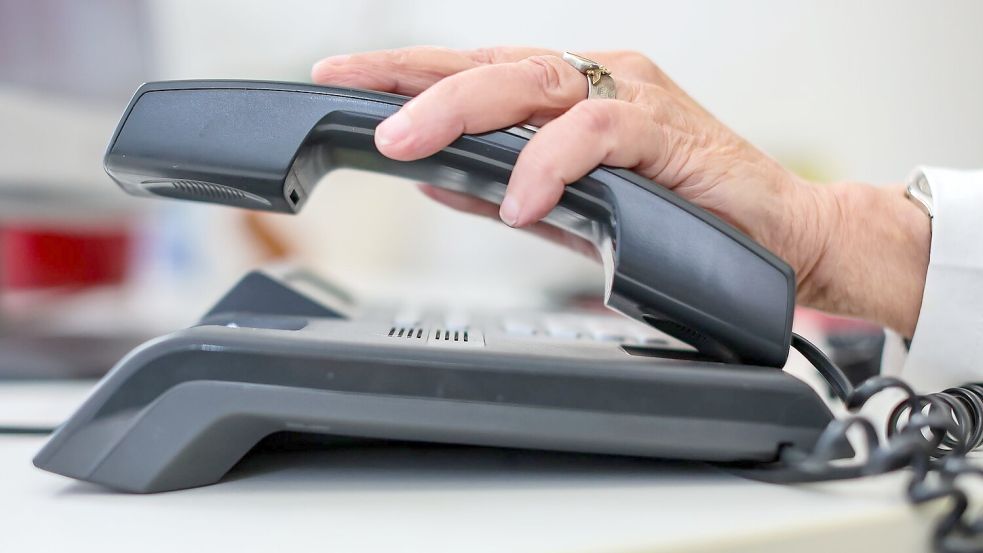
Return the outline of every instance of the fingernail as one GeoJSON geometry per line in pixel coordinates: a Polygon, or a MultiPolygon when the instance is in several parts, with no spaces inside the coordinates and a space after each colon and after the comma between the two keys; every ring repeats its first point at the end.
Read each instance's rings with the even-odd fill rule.
{"type": "Polygon", "coordinates": [[[402,111],[399,111],[379,124],[376,130],[375,139],[378,146],[386,146],[398,143],[406,139],[410,134],[412,123],[409,116],[402,111]]]}
{"type": "Polygon", "coordinates": [[[315,63],[312,67],[311,74],[316,78],[318,74],[328,66],[340,65],[346,62],[350,59],[350,55],[344,54],[346,55],[338,55],[325,58],[315,63]]]}
{"type": "Polygon", "coordinates": [[[519,219],[520,205],[518,201],[513,196],[506,196],[502,202],[500,208],[500,219],[511,227],[515,227],[519,219]]]}
{"type": "Polygon", "coordinates": [[[315,63],[314,67],[316,68],[320,66],[335,65],[341,64],[346,62],[352,57],[348,54],[342,54],[328,57],[321,60],[315,63]]]}

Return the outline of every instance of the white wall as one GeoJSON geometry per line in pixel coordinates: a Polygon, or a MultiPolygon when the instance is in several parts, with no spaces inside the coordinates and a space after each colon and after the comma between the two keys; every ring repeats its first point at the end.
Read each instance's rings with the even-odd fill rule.
{"type": "Polygon", "coordinates": [[[714,112],[746,136],[775,154],[830,158],[830,176],[882,180],[901,179],[912,164],[923,162],[963,165],[983,165],[983,3],[970,0],[933,2],[886,0],[859,2],[842,0],[784,1],[779,0],[721,1],[496,1],[309,1],[165,0],[156,2],[161,77],[234,76],[304,79],[311,63],[322,55],[362,49],[417,44],[469,47],[500,44],[527,44],[574,50],[629,48],[647,53],[714,112]]]}

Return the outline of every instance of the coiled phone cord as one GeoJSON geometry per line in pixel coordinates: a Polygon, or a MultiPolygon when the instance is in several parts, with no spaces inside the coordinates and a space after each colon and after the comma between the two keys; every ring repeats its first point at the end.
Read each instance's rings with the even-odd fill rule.
{"type": "Polygon", "coordinates": [[[789,455],[785,459],[796,474],[785,480],[813,481],[834,480],[881,474],[908,467],[913,471],[907,489],[907,497],[915,505],[946,497],[952,506],[937,522],[932,536],[933,548],[939,552],[950,553],[983,550],[983,516],[968,514],[968,495],[957,483],[960,476],[973,475],[983,478],[983,466],[971,464],[965,455],[983,445],[983,384],[970,384],[927,395],[916,394],[907,383],[897,378],[884,376],[872,377],[855,388],[841,370],[817,347],[800,336],[793,334],[792,344],[823,376],[851,414],[831,422],[820,436],[813,451],[806,455],[789,455]],[[873,423],[857,413],[872,397],[888,389],[900,390],[906,396],[889,414],[883,444],[873,423]],[[834,462],[841,454],[851,428],[860,428],[868,457],[862,465],[845,466],[834,462]]]}

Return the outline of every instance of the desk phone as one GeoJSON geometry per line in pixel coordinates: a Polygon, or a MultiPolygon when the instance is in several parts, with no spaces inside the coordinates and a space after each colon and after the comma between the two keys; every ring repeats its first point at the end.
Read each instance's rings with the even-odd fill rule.
{"type": "MultiPolygon", "coordinates": [[[[578,313],[477,313],[453,317],[443,312],[377,312],[352,303],[337,287],[299,269],[251,272],[194,325],[144,344],[123,358],[37,456],[34,464],[46,470],[132,492],[166,491],[215,483],[264,436],[285,432],[728,462],[774,462],[785,449],[810,450],[833,415],[812,388],[781,370],[790,348],[795,281],[791,267],[720,219],[631,171],[600,167],[569,187],[545,222],[593,243],[604,265],[606,315],[578,313]]],[[[146,84],[137,91],[123,115],[105,157],[106,171],[130,194],[193,200],[264,211],[296,213],[309,201],[331,201],[331,191],[313,192],[324,174],[342,167],[401,175],[499,203],[517,155],[534,131],[520,127],[463,137],[431,158],[399,163],[380,155],[373,144],[373,128],[407,99],[377,92],[286,83],[235,81],[183,81],[146,84]]]]}

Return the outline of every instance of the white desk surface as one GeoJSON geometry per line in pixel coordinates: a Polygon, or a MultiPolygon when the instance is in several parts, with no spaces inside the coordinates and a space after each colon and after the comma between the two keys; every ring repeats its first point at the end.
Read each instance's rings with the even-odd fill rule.
{"type": "MultiPolygon", "coordinates": [[[[179,551],[304,551],[551,552],[774,551],[927,551],[930,525],[939,508],[912,508],[903,501],[904,474],[818,485],[780,486],[748,481],[703,465],[488,449],[423,446],[350,446],[306,452],[270,453],[248,457],[219,485],[154,495],[121,494],[40,471],[30,463],[45,437],[5,435],[0,436],[0,551],[174,552],[179,551]]],[[[47,384],[0,384],[0,424],[56,422],[84,398],[87,385],[47,384]],[[30,420],[18,406],[35,405],[30,420]]]]}

